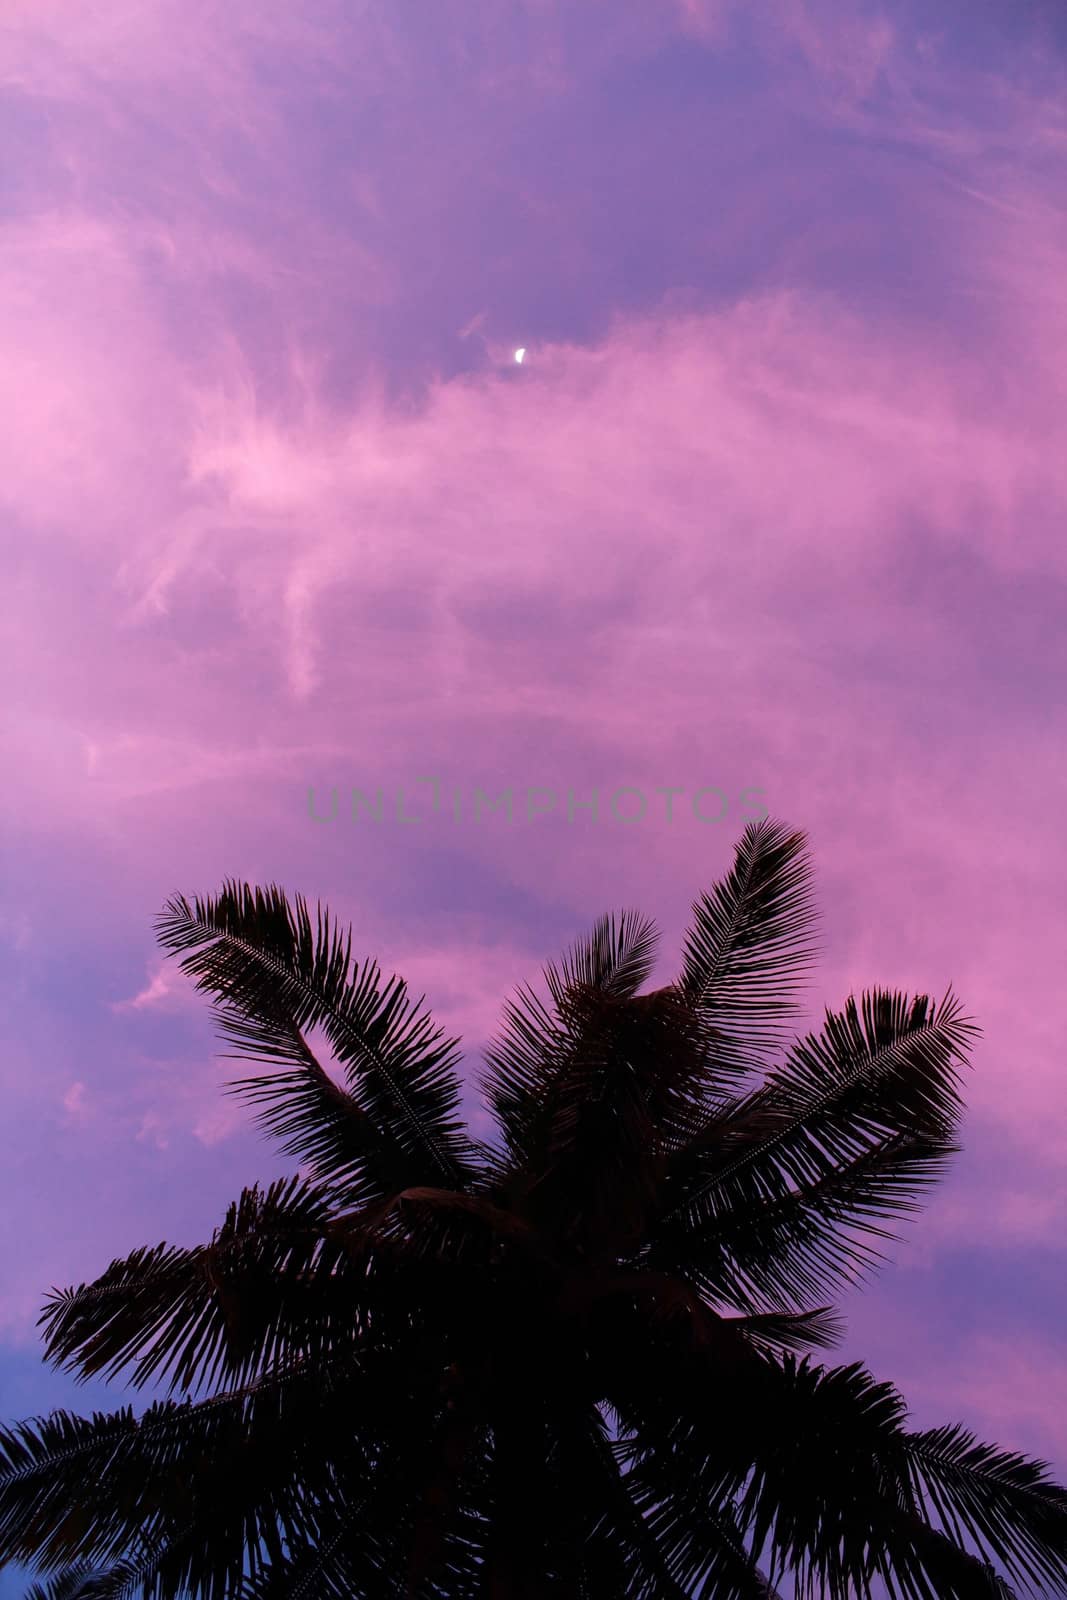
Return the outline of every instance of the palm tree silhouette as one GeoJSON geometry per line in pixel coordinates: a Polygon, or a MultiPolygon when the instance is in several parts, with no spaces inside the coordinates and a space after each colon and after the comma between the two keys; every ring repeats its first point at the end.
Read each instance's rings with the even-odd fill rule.
{"type": "Polygon", "coordinates": [[[280,890],[229,883],[217,899],[171,900],[158,923],[160,941],[211,999],[231,1050],[266,1069],[236,1085],[302,1173],[241,1195],[208,1245],[138,1249],[89,1285],[52,1295],[42,1316],[48,1358],[73,1372],[168,1386],[138,1419],[129,1408],[85,1419],[63,1412],[0,1431],[0,1557],[55,1575],[35,1600],[194,1595],[209,1600],[605,1597],[772,1597],[787,1574],[796,1595],[975,1600],[1042,1586],[1067,1593],[1067,1497],[1042,1464],[979,1442],[959,1425],[910,1431],[902,1398],[859,1365],[823,1367],[806,1352],[832,1344],[840,1328],[825,1298],[875,1265],[892,1217],[910,1211],[956,1149],[960,1075],[976,1032],[950,991],[939,1005],[876,989],[788,1048],[783,1033],[815,951],[805,837],[767,820],[744,832],[730,874],[695,906],[677,982],[644,994],[657,946],[654,925],[632,912],[606,919],[545,974],[547,991],[519,990],[480,1082],[499,1134],[492,1144],[471,1139],[459,1119],[459,1050],[398,981],[352,961],[351,934],[280,890]]]}

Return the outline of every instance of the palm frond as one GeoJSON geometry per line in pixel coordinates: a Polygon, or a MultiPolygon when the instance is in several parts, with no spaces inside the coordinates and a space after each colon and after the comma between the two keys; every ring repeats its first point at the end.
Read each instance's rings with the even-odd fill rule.
{"type": "Polygon", "coordinates": [[[160,1245],[115,1261],[93,1284],[52,1293],[40,1318],[48,1359],[84,1378],[100,1375],[111,1380],[126,1368],[133,1386],[164,1381],[174,1390],[197,1394],[222,1382],[242,1386],[299,1358],[324,1361],[340,1351],[351,1351],[373,1304],[381,1308],[387,1255],[379,1250],[378,1277],[369,1275],[357,1225],[339,1226],[330,1194],[296,1177],[243,1191],[208,1245],[189,1249],[160,1245]]]}
{"type": "Polygon", "coordinates": [[[26,1594],[25,1600],[101,1600],[103,1593],[102,1584],[110,1579],[111,1573],[85,1565],[80,1565],[68,1569],[46,1580],[33,1584],[26,1594]]]}
{"type": "Polygon", "coordinates": [[[527,1207],[549,1235],[560,1234],[606,1250],[609,1238],[619,1254],[643,1236],[668,1154],[684,1145],[706,1123],[710,1049],[706,1025],[676,989],[669,988],[623,1001],[594,989],[561,991],[553,1014],[530,992],[509,1013],[509,1033],[490,1055],[491,1065],[523,1084],[501,1117],[508,1132],[508,1152],[492,1173],[492,1185],[527,1207]]]}
{"type": "Polygon", "coordinates": [[[843,1317],[826,1307],[800,1313],[770,1312],[725,1318],[726,1324],[742,1335],[758,1349],[773,1354],[802,1351],[815,1348],[830,1348],[840,1342],[844,1331],[843,1317]]]}
{"type": "Polygon", "coordinates": [[[885,1507],[883,1513],[887,1539],[891,1541],[891,1555],[887,1546],[872,1563],[874,1571],[880,1579],[890,1600],[975,1600],[1018,1600],[1015,1590],[999,1575],[991,1564],[980,1559],[914,1513],[885,1507]]]}
{"type": "Polygon", "coordinates": [[[676,1496],[650,1512],[649,1522],[657,1538],[669,1548],[671,1569],[684,1576],[684,1593],[696,1600],[782,1600],[780,1593],[746,1548],[744,1535],[731,1505],[727,1504],[710,1513],[706,1506],[688,1518],[683,1515],[684,1502],[676,1496]]]}
{"type": "MultiPolygon", "coordinates": [[[[161,1586],[166,1592],[166,1583],[160,1584],[165,1568],[173,1562],[178,1540],[152,1544],[139,1556],[121,1559],[107,1569],[76,1568],[65,1577],[74,1586],[69,1589],[63,1588],[64,1578],[58,1580],[58,1600],[132,1600],[158,1592],[161,1586]]],[[[50,1591],[34,1589],[26,1600],[52,1600],[50,1591]]]]}
{"type": "Polygon", "coordinates": [[[322,1178],[349,1182],[354,1201],[420,1183],[443,1182],[465,1188],[479,1172],[478,1153],[459,1121],[458,1041],[446,1037],[397,977],[383,983],[376,962],[352,965],[350,929],[343,935],[320,906],[314,921],[302,896],[291,905],[279,887],[258,888],[229,881],[217,899],[172,898],[157,921],[158,938],[166,951],[183,955],[181,966],[213,1000],[222,1035],[240,1056],[287,1070],[240,1081],[239,1089],[267,1108],[260,1120],[322,1178]],[[318,1063],[303,1036],[312,1028],[321,1029],[345,1075],[347,1095],[318,1063]]]}
{"type": "Polygon", "coordinates": [[[737,846],[732,871],[692,906],[693,924],[687,936],[679,987],[718,1033],[717,1064],[721,1074],[735,1076],[763,1068],[782,1042],[783,1022],[796,1010],[796,996],[813,963],[816,914],[810,892],[812,871],[804,834],[767,819],[749,825],[737,846]]]}
{"type": "Polygon", "coordinates": [[[663,1192],[664,1214],[653,1234],[652,1256],[694,1268],[707,1284],[718,1278],[719,1292],[752,1309],[794,1304],[871,1269],[879,1257],[856,1233],[891,1238],[883,1223],[914,1208],[914,1198],[941,1175],[952,1153],[962,1108],[958,1082],[975,1029],[950,991],[939,1008],[926,1000],[877,990],[849,1002],[842,1014],[828,1012],[824,1031],[800,1041],[762,1087],[736,1103],[672,1159],[663,1192]]]}
{"type": "Polygon", "coordinates": [[[566,995],[576,990],[589,989],[616,999],[632,998],[648,978],[654,963],[659,937],[656,924],[633,909],[601,917],[587,936],[576,941],[559,964],[546,967],[546,980],[557,1005],[564,1004],[566,995]]]}
{"type": "Polygon", "coordinates": [[[84,1419],[62,1411],[0,1431],[0,1561],[34,1561],[49,1568],[89,1564],[107,1569],[146,1550],[172,1552],[176,1534],[185,1536],[179,1564],[201,1574],[195,1581],[202,1595],[223,1594],[238,1581],[243,1564],[261,1541],[304,1537],[309,1525],[308,1510],[323,1493],[322,1475],[330,1458],[351,1460],[353,1471],[365,1470],[375,1435],[381,1436],[393,1394],[350,1360],[333,1368],[285,1372],[237,1391],[198,1402],[156,1401],[137,1419],[129,1407],[84,1419]]]}
{"type": "Polygon", "coordinates": [[[970,1539],[986,1560],[999,1562],[1011,1578],[1028,1585],[1067,1588],[1067,1491],[1050,1480],[1048,1464],[981,1442],[959,1424],[905,1434],[901,1445],[913,1491],[941,1521],[958,1544],[970,1539]]]}
{"type": "Polygon", "coordinates": [[[960,1147],[953,1140],[892,1133],[873,1138],[869,1146],[823,1173],[747,1208],[735,1202],[712,1220],[684,1235],[663,1231],[664,1252],[653,1247],[652,1256],[665,1264],[668,1259],[716,1300],[753,1312],[770,1307],[795,1307],[867,1278],[885,1261],[885,1254],[870,1241],[896,1241],[901,1233],[885,1223],[919,1213],[919,1197],[942,1178],[960,1147]]]}
{"type": "Polygon", "coordinates": [[[529,1159],[531,1132],[540,1126],[542,1108],[577,1047],[572,1001],[576,994],[587,993],[610,999],[631,999],[652,969],[658,937],[656,925],[633,910],[601,917],[587,936],[577,939],[558,966],[549,962],[543,973],[552,1005],[551,1010],[530,986],[524,984],[505,1006],[502,1034],[486,1053],[486,1069],[478,1083],[503,1135],[510,1156],[519,1163],[529,1159]]]}
{"type": "Polygon", "coordinates": [[[861,1594],[875,1575],[907,1600],[991,1600],[1005,1591],[990,1562],[995,1559],[1011,1578],[1038,1585],[1067,1585],[1067,1492],[1049,1482],[1045,1465],[977,1442],[960,1428],[907,1433],[905,1404],[892,1385],[877,1382],[858,1364],[829,1370],[786,1356],[768,1396],[764,1420],[754,1428],[753,1471],[741,1498],[741,1515],[757,1553],[767,1544],[776,1567],[796,1574],[799,1593],[846,1598],[862,1574],[861,1594]]]}

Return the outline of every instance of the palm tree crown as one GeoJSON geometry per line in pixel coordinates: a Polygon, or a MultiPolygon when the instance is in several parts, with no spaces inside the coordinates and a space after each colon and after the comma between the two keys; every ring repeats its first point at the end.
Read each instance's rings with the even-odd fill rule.
{"type": "Polygon", "coordinates": [[[212,1002],[229,1047],[261,1069],[235,1086],[300,1166],[300,1176],[243,1192],[206,1246],[145,1248],[115,1262],[91,1285],[53,1294],[42,1316],[49,1359],[77,1373],[166,1385],[149,1409],[80,1417],[63,1412],[0,1431],[0,1559],[29,1562],[46,1575],[36,1600],[195,1596],[202,1600],[566,1597],[738,1600],[772,1597],[786,1572],[798,1595],[987,1600],[1024,1588],[1067,1593],[1067,1497],[1042,1464],[979,1442],[960,1426],[910,1431],[901,1397],[858,1365],[824,1367],[808,1354],[839,1334],[827,1297],[874,1266],[894,1215],[910,1212],[956,1148],[961,1073],[976,1032],[950,991],[940,1004],[875,989],[791,1045],[784,1032],[813,956],[809,863],[802,835],[765,821],[744,832],[729,875],[696,904],[677,981],[644,993],[655,960],[655,928],[634,912],[606,919],[509,1005],[480,1084],[498,1132],[492,1144],[471,1139],[460,1120],[459,1050],[400,982],[352,959],[351,934],[279,891],[229,883],[218,898],[169,902],[158,935],[212,1002]]]}

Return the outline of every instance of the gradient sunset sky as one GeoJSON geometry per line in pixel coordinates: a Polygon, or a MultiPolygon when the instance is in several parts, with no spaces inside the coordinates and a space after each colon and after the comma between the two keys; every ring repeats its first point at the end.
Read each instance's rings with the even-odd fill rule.
{"type": "Polygon", "coordinates": [[[1067,483],[1067,10],[1040,0],[874,5],[801,0],[4,0],[0,8],[0,347],[3,707],[0,1409],[5,1417],[107,1400],[43,1369],[34,1321],[49,1286],[85,1281],[137,1245],[206,1237],[244,1184],[288,1170],[227,1095],[206,1008],[157,957],[151,922],[169,894],[215,893],[225,876],[283,883],[353,920],[357,950],[404,974],[477,1058],[507,994],[603,911],[635,904],[664,926],[663,982],[672,975],[691,900],[728,868],[752,789],[772,815],[809,832],[823,911],[822,956],[807,1018],[875,983],[940,996],[951,982],[985,1032],[967,1088],[966,1152],[874,1285],[847,1297],[844,1351],[902,1387],[918,1425],[952,1420],[1067,1469],[1065,946],[1067,483]],[[473,792],[551,788],[553,812],[472,820],[473,792]],[[383,823],[348,819],[350,788],[387,791],[383,823]],[[607,797],[624,784],[650,797],[644,821],[617,822],[607,797]],[[444,789],[436,816],[414,780],[433,775],[444,789]],[[565,810],[599,790],[601,817],[565,810]]]}

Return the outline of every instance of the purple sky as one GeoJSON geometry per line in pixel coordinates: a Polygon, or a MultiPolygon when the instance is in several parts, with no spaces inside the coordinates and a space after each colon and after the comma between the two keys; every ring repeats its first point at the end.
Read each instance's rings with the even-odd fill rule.
{"type": "Polygon", "coordinates": [[[150,923],[169,893],[213,892],[226,875],[283,882],[354,920],[357,948],[405,974],[478,1054],[507,992],[604,910],[635,903],[662,922],[668,975],[693,896],[727,868],[749,788],[812,839],[826,926],[811,1014],[875,982],[940,995],[951,981],[985,1031],[970,1086],[966,1155],[876,1285],[848,1299],[848,1356],[901,1383],[920,1423],[952,1419],[1067,1468],[1067,1341],[1062,1320],[1067,1098],[1062,1091],[1067,550],[1067,25],[1053,5],[939,0],[938,6],[711,0],[342,0],[5,0],[0,25],[0,493],[3,499],[3,1116],[0,1169],[7,1229],[0,1292],[0,1407],[8,1415],[67,1401],[70,1386],[40,1370],[33,1318],[49,1285],[84,1280],[137,1244],[203,1237],[244,1182],[284,1169],[226,1096],[205,1009],[157,962],[150,923]],[[540,785],[581,798],[631,784],[651,797],[644,823],[551,814],[532,821],[311,822],[306,790],[412,787],[429,773],[460,792],[540,785]],[[690,798],[705,784],[725,791],[724,821],[698,822],[690,798]],[[654,788],[681,788],[672,823],[654,788]]]}

